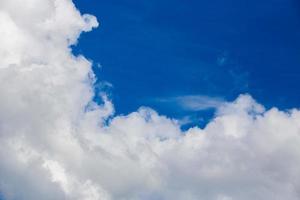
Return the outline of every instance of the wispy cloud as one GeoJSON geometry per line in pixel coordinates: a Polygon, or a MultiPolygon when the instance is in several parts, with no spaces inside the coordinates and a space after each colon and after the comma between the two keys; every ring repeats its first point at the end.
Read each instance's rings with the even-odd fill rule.
{"type": "Polygon", "coordinates": [[[184,96],[180,96],[165,98],[158,98],[157,101],[161,103],[176,104],[174,105],[178,106],[184,110],[189,111],[201,111],[211,109],[215,109],[221,106],[222,105],[226,102],[223,98],[219,97],[214,97],[203,95],[186,95],[184,96]]]}

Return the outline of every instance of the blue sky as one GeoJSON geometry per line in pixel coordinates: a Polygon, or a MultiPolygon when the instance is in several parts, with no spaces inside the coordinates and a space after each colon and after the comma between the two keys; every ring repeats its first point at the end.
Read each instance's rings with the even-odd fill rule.
{"type": "Polygon", "coordinates": [[[204,111],[188,109],[174,109],[174,99],[186,96],[201,96],[231,101],[236,98],[239,94],[248,93],[267,107],[274,106],[284,109],[300,106],[300,88],[299,84],[300,76],[300,3],[296,0],[273,0],[263,1],[259,0],[247,1],[234,0],[226,1],[217,0],[209,1],[182,1],[152,0],[146,1],[128,0],[96,1],[76,0],[75,4],[84,13],[91,13],[97,17],[101,24],[100,28],[90,33],[82,35],[78,45],[73,49],[76,54],[83,54],[95,63],[94,69],[99,80],[109,82],[113,86],[109,90],[118,114],[126,114],[135,110],[141,106],[149,106],[157,110],[162,114],[177,118],[183,118],[187,116],[196,119],[197,123],[205,122],[213,113],[210,109],[204,111]],[[96,67],[97,63],[101,64],[101,68],[96,67]]]}
{"type": "Polygon", "coordinates": [[[99,200],[139,199],[144,200],[173,200],[200,199],[205,200],[300,199],[300,134],[299,71],[300,57],[300,4],[298,0],[243,1],[239,0],[181,1],[150,0],[146,1],[125,1],[75,0],[76,8],[71,0],[0,0],[0,189],[0,199],[12,200],[80,200],[84,199],[99,200]],[[92,86],[91,67],[95,73],[98,81],[92,86]],[[95,30],[98,25],[97,18],[102,25],[95,30]],[[84,58],[93,60],[93,65],[84,58]]]}

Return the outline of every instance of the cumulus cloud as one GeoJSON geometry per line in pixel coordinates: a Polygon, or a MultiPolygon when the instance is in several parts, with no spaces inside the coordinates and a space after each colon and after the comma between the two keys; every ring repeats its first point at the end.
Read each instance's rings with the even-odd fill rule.
{"type": "Polygon", "coordinates": [[[267,110],[248,95],[242,95],[233,102],[223,104],[219,107],[215,117],[204,129],[195,127],[183,132],[177,121],[165,117],[148,108],[142,108],[126,116],[114,116],[113,104],[103,95],[103,106],[92,102],[94,77],[90,62],[82,56],[74,57],[69,46],[76,43],[81,32],[90,30],[98,25],[96,18],[90,15],[81,15],[70,0],[25,0],[0,0],[0,166],[0,192],[5,200],[55,200],[59,199],[74,200],[132,200],[136,199],[213,200],[230,200],[275,199],[298,200],[300,196],[300,135],[300,111],[296,109],[285,111],[281,111],[275,108],[267,110]]]}

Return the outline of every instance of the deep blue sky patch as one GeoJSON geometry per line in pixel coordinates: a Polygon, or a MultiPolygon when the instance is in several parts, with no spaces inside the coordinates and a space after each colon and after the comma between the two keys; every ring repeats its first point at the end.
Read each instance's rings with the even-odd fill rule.
{"type": "MultiPolygon", "coordinates": [[[[163,0],[112,0],[108,1],[88,0],[76,0],[75,4],[84,13],[91,13],[96,15],[101,24],[100,28],[90,33],[82,35],[78,46],[74,47],[74,52],[82,54],[95,62],[94,70],[99,80],[108,82],[112,84],[111,92],[117,113],[129,113],[141,106],[149,106],[168,116],[179,118],[190,116],[200,120],[201,111],[191,111],[176,109],[172,106],[159,103],[156,99],[172,98],[189,95],[197,95],[232,100],[242,93],[249,93],[260,102],[267,106],[275,106],[285,109],[300,106],[300,3],[296,0],[270,0],[266,1],[256,0],[249,1],[233,0],[224,1],[220,0],[203,1],[193,0],[188,1],[176,0],[171,1],[163,0]],[[101,64],[101,68],[96,67],[97,62],[101,64]]],[[[206,110],[203,115],[210,116],[210,112],[206,110]]]]}

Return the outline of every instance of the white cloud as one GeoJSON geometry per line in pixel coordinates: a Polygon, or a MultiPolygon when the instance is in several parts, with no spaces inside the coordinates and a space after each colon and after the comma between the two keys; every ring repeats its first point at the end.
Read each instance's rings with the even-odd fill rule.
{"type": "Polygon", "coordinates": [[[69,46],[75,43],[81,31],[88,31],[97,26],[96,19],[89,15],[81,16],[70,0],[26,0],[26,4],[20,0],[1,0],[0,5],[0,159],[0,190],[6,200],[55,200],[59,199],[74,200],[106,200],[163,199],[186,200],[200,199],[209,200],[232,200],[273,199],[298,200],[300,196],[300,134],[300,111],[295,109],[285,112],[276,109],[266,110],[247,95],[241,95],[235,102],[222,104],[213,120],[203,129],[195,127],[185,132],[181,131],[177,121],[161,116],[151,109],[143,108],[126,116],[112,116],[114,110],[111,102],[103,96],[105,104],[99,107],[91,102],[93,96],[91,63],[81,56],[77,57],[71,54],[69,46]]]}
{"type": "Polygon", "coordinates": [[[185,96],[179,96],[175,97],[163,98],[156,99],[157,102],[171,104],[175,105],[178,108],[188,111],[198,111],[212,109],[216,109],[220,107],[227,102],[223,99],[219,97],[213,97],[202,95],[187,95],[185,96]]]}

